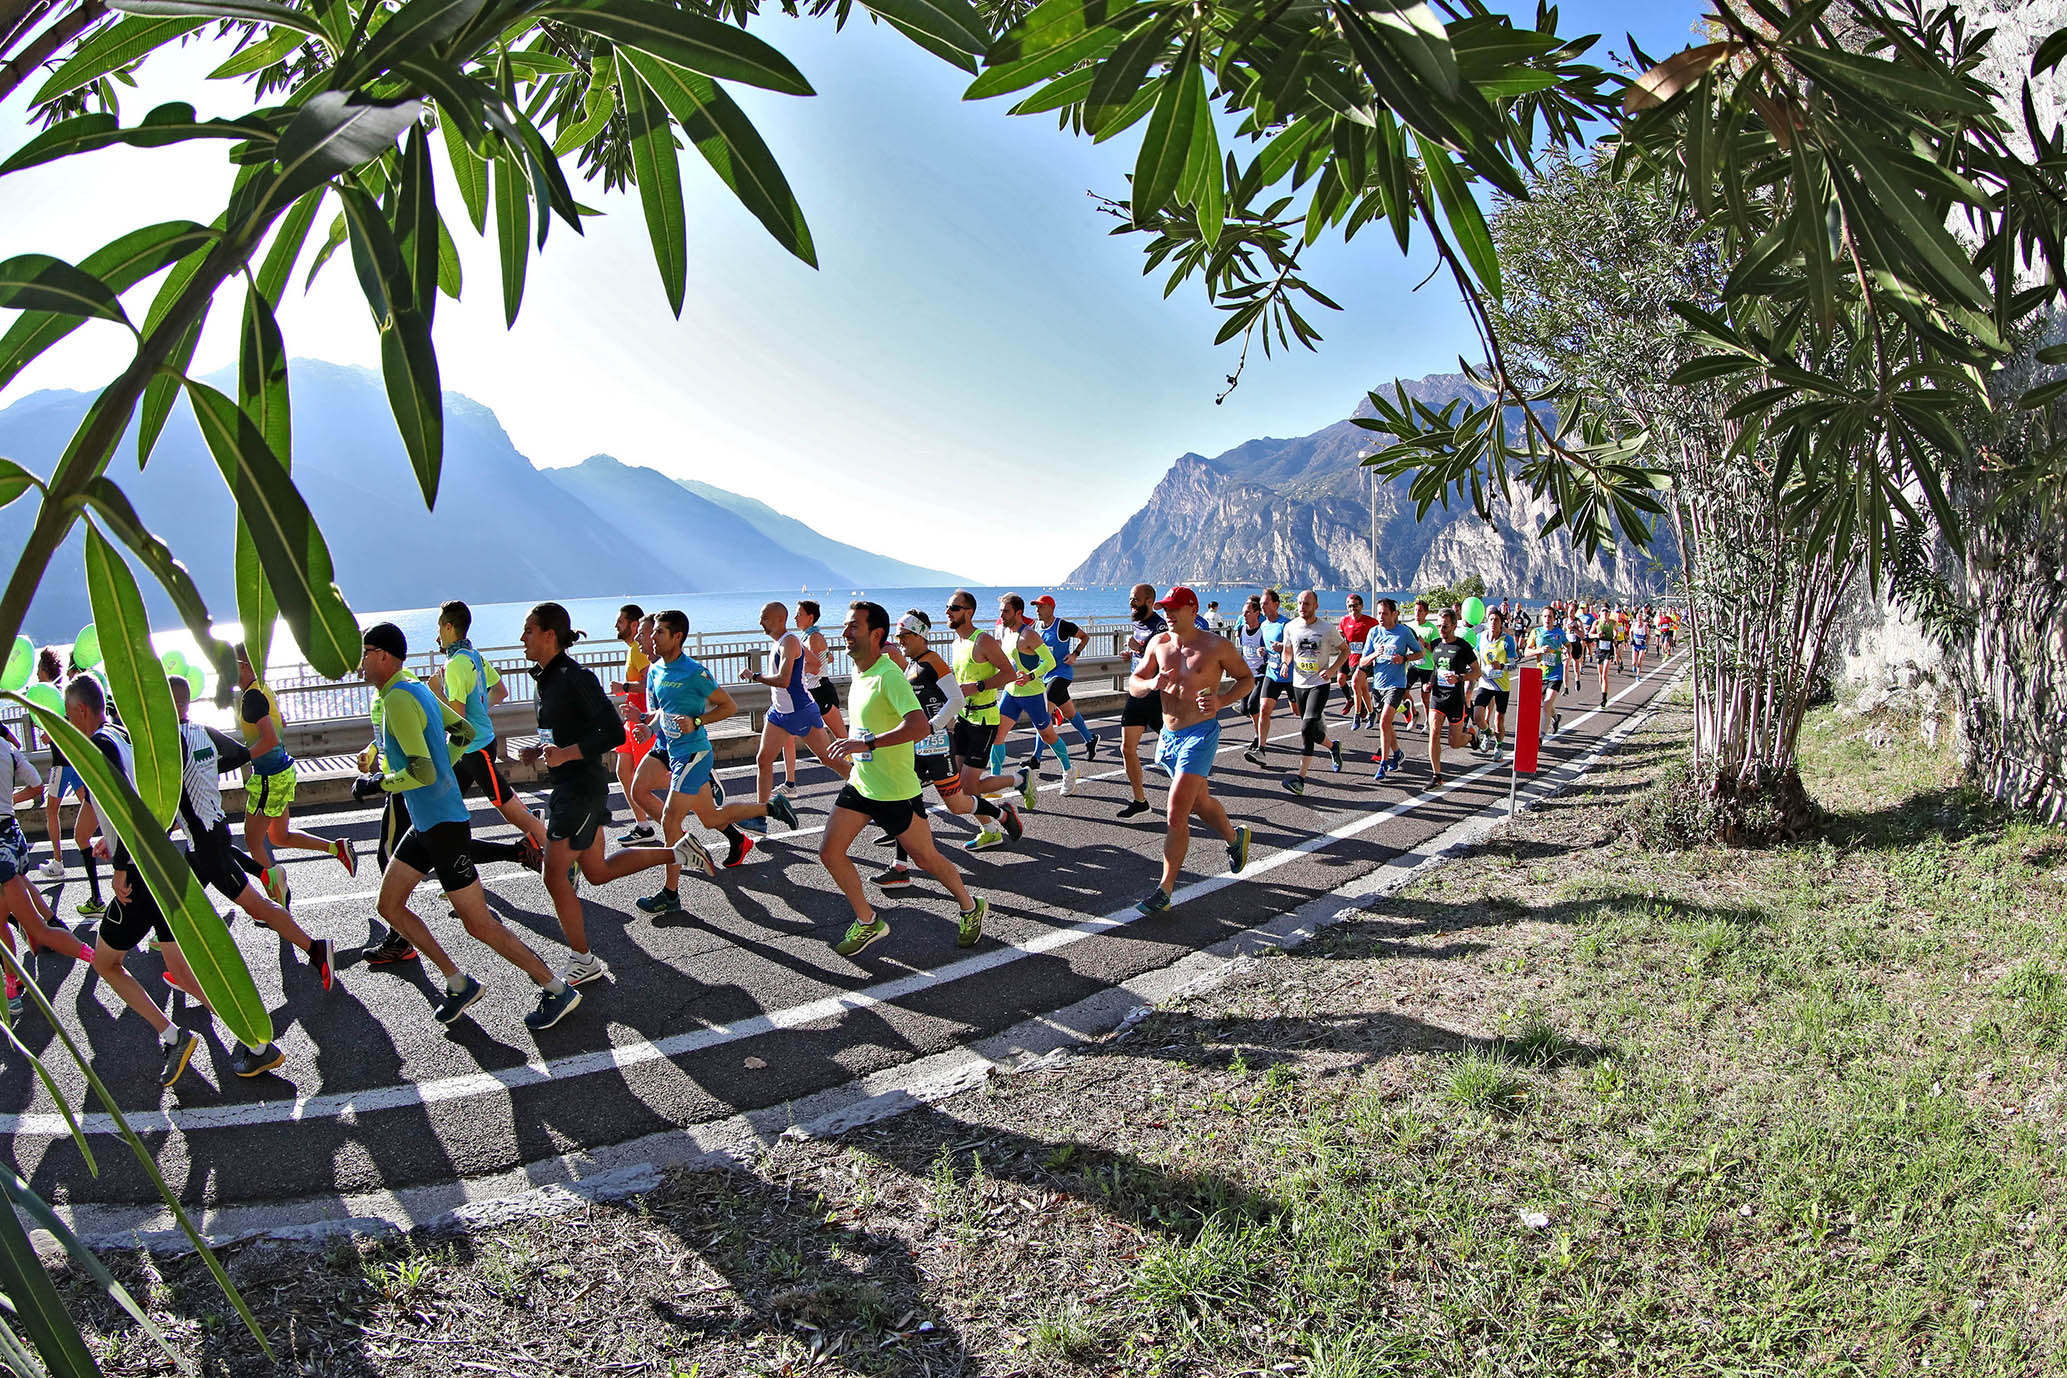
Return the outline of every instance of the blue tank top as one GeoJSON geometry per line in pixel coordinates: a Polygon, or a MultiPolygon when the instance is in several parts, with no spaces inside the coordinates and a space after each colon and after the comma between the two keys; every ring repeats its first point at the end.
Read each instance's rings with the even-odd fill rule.
{"type": "MultiPolygon", "coordinates": [[[[800,705],[810,700],[810,696],[805,687],[805,664],[803,639],[798,636],[798,653],[792,661],[788,677],[784,686],[773,690],[771,709],[784,715],[796,713],[800,705]]],[[[781,648],[781,639],[775,642],[771,654],[779,659],[781,648]]]]}
{"type": "MultiPolygon", "coordinates": [[[[444,714],[428,686],[413,678],[391,685],[386,694],[405,693],[420,705],[426,721],[426,746],[435,771],[432,783],[401,792],[413,828],[424,830],[439,824],[468,821],[468,810],[454,776],[441,727],[444,714]]],[[[384,751],[390,761],[400,762],[406,754],[392,731],[392,714],[383,714],[384,751]]]]}
{"type": "Polygon", "coordinates": [[[463,705],[464,715],[475,734],[466,749],[470,752],[490,747],[495,739],[487,696],[487,668],[481,656],[467,639],[462,638],[446,649],[446,656],[463,655],[472,662],[475,674],[474,682],[463,705]]]}
{"type": "Polygon", "coordinates": [[[1076,634],[1063,635],[1064,619],[1057,617],[1041,633],[1041,639],[1049,648],[1055,663],[1054,668],[1049,676],[1049,680],[1073,681],[1074,666],[1065,662],[1065,658],[1073,648],[1076,634]]]}

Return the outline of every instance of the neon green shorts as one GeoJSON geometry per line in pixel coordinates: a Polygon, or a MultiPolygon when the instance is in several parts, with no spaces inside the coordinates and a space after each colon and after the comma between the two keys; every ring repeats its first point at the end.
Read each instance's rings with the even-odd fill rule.
{"type": "Polygon", "coordinates": [[[246,786],[247,814],[263,817],[285,816],[295,796],[297,777],[296,769],[291,764],[285,769],[270,775],[250,777],[246,786]]]}

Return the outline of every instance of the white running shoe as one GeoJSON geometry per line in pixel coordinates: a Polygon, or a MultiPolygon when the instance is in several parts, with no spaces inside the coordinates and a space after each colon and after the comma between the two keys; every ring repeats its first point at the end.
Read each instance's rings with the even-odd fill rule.
{"type": "Polygon", "coordinates": [[[1073,764],[1063,770],[1060,794],[1064,796],[1069,796],[1075,793],[1079,777],[1079,771],[1077,766],[1073,764]]]}
{"type": "Polygon", "coordinates": [[[562,978],[570,986],[582,984],[609,976],[610,970],[608,964],[592,952],[574,955],[562,978]]]}
{"type": "Polygon", "coordinates": [[[64,865],[58,857],[52,856],[35,872],[40,878],[51,881],[61,881],[65,878],[66,870],[64,865]]]}
{"type": "Polygon", "coordinates": [[[703,844],[691,834],[685,833],[675,845],[674,849],[677,860],[682,867],[698,871],[705,876],[715,878],[718,868],[716,862],[703,844]]]}

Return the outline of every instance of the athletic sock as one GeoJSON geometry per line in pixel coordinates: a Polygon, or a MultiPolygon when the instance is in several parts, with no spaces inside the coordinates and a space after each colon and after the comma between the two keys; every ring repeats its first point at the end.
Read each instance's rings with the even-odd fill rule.
{"type": "Polygon", "coordinates": [[[177,1045],[180,1031],[177,1025],[168,1024],[167,1028],[159,1033],[158,1037],[161,1046],[169,1048],[177,1045]]]}
{"type": "Polygon", "coordinates": [[[1059,735],[1053,746],[1053,750],[1060,765],[1066,771],[1072,768],[1069,750],[1059,735]]]}
{"type": "Polygon", "coordinates": [[[563,978],[556,976],[543,988],[547,993],[557,996],[564,995],[568,988],[563,978]]]}
{"type": "Polygon", "coordinates": [[[974,811],[979,818],[988,820],[1001,817],[1001,811],[997,806],[982,796],[976,796],[974,803],[974,811]]]}
{"type": "Polygon", "coordinates": [[[744,834],[738,826],[733,824],[727,824],[723,830],[723,834],[731,845],[738,847],[744,838],[744,834]]]}
{"type": "Polygon", "coordinates": [[[1002,774],[1007,757],[1007,748],[1003,743],[993,744],[990,749],[989,762],[991,775],[1002,774]]]}
{"type": "Polygon", "coordinates": [[[1094,736],[1083,715],[1079,712],[1073,715],[1069,721],[1069,725],[1079,732],[1080,736],[1087,745],[1094,740],[1094,736]]]}
{"type": "Polygon", "coordinates": [[[95,903],[100,903],[102,898],[98,876],[98,861],[90,846],[81,853],[89,886],[91,899],[95,903]]]}
{"type": "Polygon", "coordinates": [[[468,979],[466,973],[462,971],[457,971],[445,977],[445,983],[448,993],[456,994],[463,989],[468,979]]]}
{"type": "Polygon", "coordinates": [[[909,861],[909,855],[900,843],[895,845],[895,865],[899,868],[905,867],[909,861]]]}

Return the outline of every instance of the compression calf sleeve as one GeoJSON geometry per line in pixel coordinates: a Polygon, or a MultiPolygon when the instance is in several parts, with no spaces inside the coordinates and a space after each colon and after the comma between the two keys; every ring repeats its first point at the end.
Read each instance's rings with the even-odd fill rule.
{"type": "Polygon", "coordinates": [[[1072,766],[1069,750],[1059,735],[1053,746],[1053,750],[1059,763],[1064,770],[1070,770],[1072,766]]]}
{"type": "Polygon", "coordinates": [[[990,749],[989,761],[990,765],[990,773],[994,775],[1002,773],[1007,757],[1007,747],[1002,743],[996,743],[990,749]]]}
{"type": "Polygon", "coordinates": [[[1068,723],[1078,732],[1083,740],[1087,745],[1093,738],[1093,734],[1081,712],[1073,715],[1068,723]]]}
{"type": "Polygon", "coordinates": [[[102,898],[98,873],[98,861],[90,845],[81,852],[92,901],[99,904],[102,898]]]}
{"type": "Polygon", "coordinates": [[[495,861],[520,861],[524,852],[518,844],[491,842],[472,838],[468,845],[469,856],[477,864],[495,861]]]}

